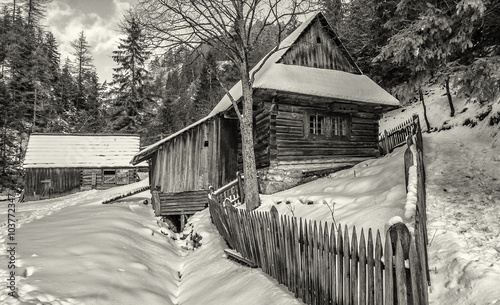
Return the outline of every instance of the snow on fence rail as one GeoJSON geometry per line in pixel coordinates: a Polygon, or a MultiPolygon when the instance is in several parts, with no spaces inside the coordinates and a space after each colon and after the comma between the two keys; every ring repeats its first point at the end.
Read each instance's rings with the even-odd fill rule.
{"type": "Polygon", "coordinates": [[[227,199],[232,204],[239,203],[239,204],[243,203],[244,198],[244,194],[242,181],[243,179],[239,171],[237,174],[237,178],[230,182],[216,191],[215,192],[212,186],[209,187],[210,195],[214,200],[224,200],[218,203],[223,204],[227,199]]]}
{"type": "Polygon", "coordinates": [[[423,142],[420,123],[418,115],[414,115],[412,118],[411,132],[406,141],[407,145],[404,158],[405,176],[407,195],[407,201],[405,207],[406,213],[409,207],[415,211],[406,216],[414,220],[414,235],[422,236],[423,242],[420,246],[423,256],[423,264],[422,268],[425,272],[425,278],[429,286],[431,285],[429,272],[427,247],[428,243],[427,226],[426,203],[425,172],[423,157],[423,142]],[[411,172],[416,176],[411,180],[411,172]]]}
{"type": "MultiPolygon", "coordinates": [[[[415,213],[411,216],[414,221],[413,235],[409,232],[406,226],[399,223],[390,228],[385,235],[385,243],[382,242],[381,233],[377,230],[374,237],[370,228],[366,234],[363,228],[358,236],[357,230],[354,226],[350,232],[346,225],[343,231],[340,224],[337,229],[326,223],[278,214],[277,210],[273,207],[270,213],[238,209],[233,206],[233,201],[239,201],[243,193],[240,177],[215,192],[212,188],[208,200],[213,223],[231,247],[243,257],[244,261],[261,268],[265,272],[287,287],[298,298],[309,304],[428,304],[428,294],[427,285],[430,285],[427,258],[427,243],[425,207],[425,184],[422,157],[422,141],[418,117],[414,117],[411,124],[412,136],[407,138],[409,146],[405,155],[405,174],[412,165],[416,168],[416,180],[407,178],[407,188],[411,189],[415,185],[416,200],[406,200],[415,203],[415,213]]],[[[402,128],[408,128],[405,123],[402,128]]]]}

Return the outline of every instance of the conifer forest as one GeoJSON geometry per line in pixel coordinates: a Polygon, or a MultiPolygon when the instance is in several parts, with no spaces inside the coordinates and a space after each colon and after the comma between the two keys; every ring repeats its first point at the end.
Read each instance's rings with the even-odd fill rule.
{"type": "MultiPolygon", "coordinates": [[[[158,0],[141,0],[131,9],[125,13],[118,27],[121,33],[117,41],[117,48],[109,55],[115,63],[111,80],[99,80],[91,45],[84,30],[71,40],[72,55],[63,58],[59,50],[61,42],[44,26],[49,0],[11,0],[0,3],[0,186],[1,190],[21,190],[23,186],[22,162],[30,133],[112,133],[141,134],[141,148],[155,142],[205,117],[232,86],[240,80],[240,68],[223,53],[215,50],[217,32],[206,38],[210,43],[188,44],[176,43],[172,45],[157,43],[159,35],[151,26],[145,8],[158,0]]],[[[500,2],[496,0],[310,0],[308,11],[322,11],[362,71],[405,104],[425,99],[425,85],[437,84],[446,88],[449,97],[450,117],[454,115],[452,92],[465,96],[473,103],[490,103],[500,91],[500,2]]],[[[284,37],[298,26],[303,18],[298,14],[294,22],[254,28],[264,30],[255,44],[247,50],[249,68],[253,67],[284,37]]]]}

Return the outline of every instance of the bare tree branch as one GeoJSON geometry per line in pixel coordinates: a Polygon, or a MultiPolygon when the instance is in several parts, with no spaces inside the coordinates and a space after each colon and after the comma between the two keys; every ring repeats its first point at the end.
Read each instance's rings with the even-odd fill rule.
{"type": "Polygon", "coordinates": [[[216,70],[215,75],[230,100],[239,120],[242,145],[243,167],[245,174],[245,189],[247,209],[251,210],[257,207],[259,203],[257,176],[253,138],[253,85],[256,74],[279,48],[284,32],[294,21],[297,15],[304,14],[310,9],[312,4],[307,0],[154,0],[139,0],[137,8],[143,26],[147,31],[148,37],[154,46],[169,49],[182,47],[200,51],[203,57],[202,46],[209,46],[222,54],[238,68],[241,81],[241,96],[234,97],[227,86],[221,80],[216,70]],[[256,47],[267,29],[275,31],[277,46],[266,55],[250,73],[250,51],[256,47]],[[242,103],[238,105],[236,98],[242,98],[242,103]]]}

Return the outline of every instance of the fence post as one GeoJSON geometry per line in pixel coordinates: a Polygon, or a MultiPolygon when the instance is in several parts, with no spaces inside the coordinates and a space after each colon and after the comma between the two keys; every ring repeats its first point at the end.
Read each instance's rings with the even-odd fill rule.
{"type": "Polygon", "coordinates": [[[410,148],[413,143],[413,141],[411,135],[407,136],[407,147],[404,154],[404,161],[405,181],[406,193],[408,192],[409,174],[409,169],[413,164],[414,166],[413,158],[413,154],[410,148]]]}
{"type": "Polygon", "coordinates": [[[387,130],[384,130],[384,146],[385,154],[388,154],[389,152],[389,143],[388,134],[387,130]]]}

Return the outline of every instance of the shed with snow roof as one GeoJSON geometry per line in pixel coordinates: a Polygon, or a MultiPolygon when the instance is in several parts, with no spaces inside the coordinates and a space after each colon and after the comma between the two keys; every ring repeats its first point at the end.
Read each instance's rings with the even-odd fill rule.
{"type": "MultiPolygon", "coordinates": [[[[265,62],[256,65],[260,68],[255,74],[253,85],[254,107],[254,135],[256,162],[259,173],[261,190],[265,193],[272,193],[302,182],[310,175],[338,170],[379,155],[378,140],[379,127],[377,122],[383,112],[399,107],[399,101],[361,72],[322,14],[318,13],[307,20],[282,42],[276,52],[270,55],[265,62]]],[[[235,171],[242,168],[241,145],[237,119],[230,98],[226,95],[207,117],[148,147],[133,157],[133,164],[149,158],[152,188],[156,187],[158,194],[172,194],[176,192],[197,192],[210,186],[219,187],[235,177],[235,171]],[[209,137],[208,145],[212,145],[211,157],[201,157],[200,143],[207,143],[209,137]],[[198,167],[198,162],[188,161],[198,154],[195,159],[201,158],[207,162],[204,167],[198,167]],[[217,126],[210,129],[211,124],[217,126]]],[[[241,81],[229,91],[236,101],[242,100],[241,81]]],[[[170,209],[159,200],[157,215],[170,209]]]]}
{"type": "Polygon", "coordinates": [[[29,140],[23,165],[25,170],[25,200],[34,200],[55,197],[82,190],[97,189],[105,189],[119,185],[125,185],[136,181],[136,175],[138,167],[145,167],[145,163],[133,166],[129,163],[131,158],[139,151],[139,143],[140,139],[138,135],[106,134],[31,134],[29,140]]]}

